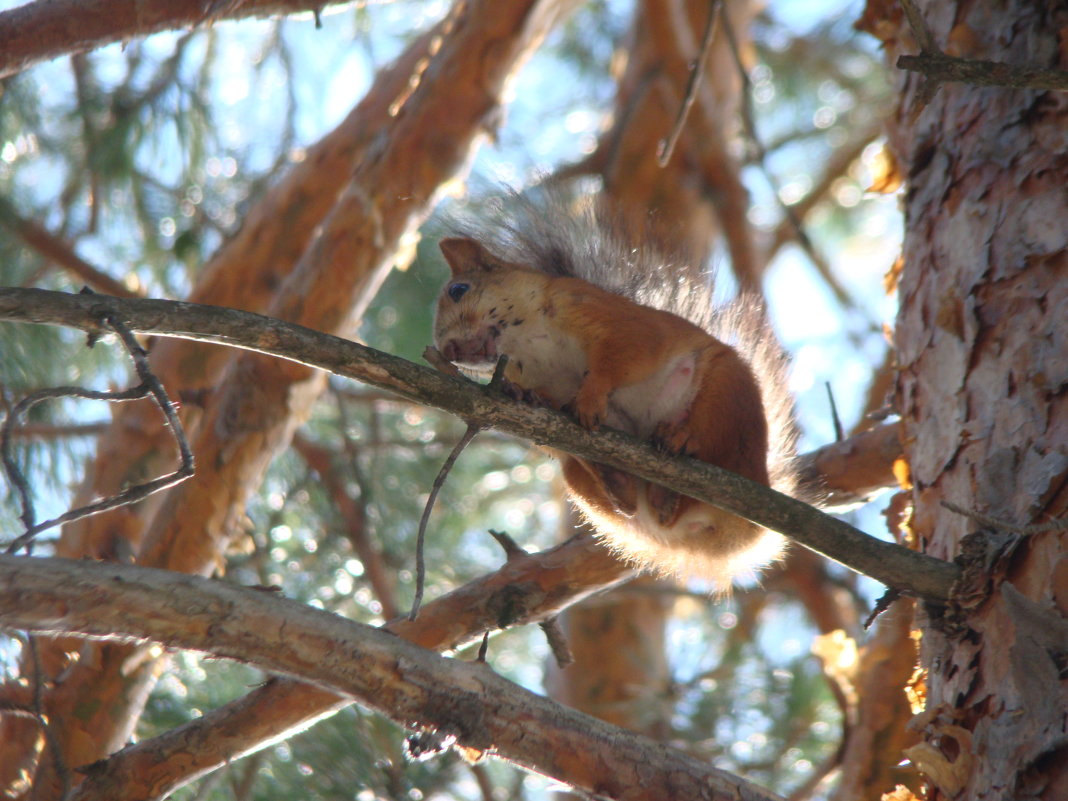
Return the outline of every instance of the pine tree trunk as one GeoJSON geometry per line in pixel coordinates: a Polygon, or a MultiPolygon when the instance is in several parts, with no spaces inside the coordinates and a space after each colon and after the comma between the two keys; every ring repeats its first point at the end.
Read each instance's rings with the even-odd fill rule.
{"type": "MultiPolygon", "coordinates": [[[[932,784],[936,799],[1068,799],[1068,681],[1068,535],[1063,526],[1068,494],[1068,95],[1053,92],[947,84],[924,107],[922,78],[899,72],[900,103],[890,137],[907,178],[905,250],[895,342],[898,362],[897,401],[903,420],[915,507],[912,528],[922,548],[939,558],[963,558],[968,582],[949,610],[928,609],[924,619],[922,657],[928,670],[926,709],[911,724],[925,740],[907,752],[932,784]]],[[[987,4],[965,0],[920,8],[936,44],[950,55],[1062,70],[1068,63],[1068,6],[1019,2],[987,4]]],[[[918,50],[896,4],[870,2],[863,24],[886,42],[891,59],[918,50]]]]}

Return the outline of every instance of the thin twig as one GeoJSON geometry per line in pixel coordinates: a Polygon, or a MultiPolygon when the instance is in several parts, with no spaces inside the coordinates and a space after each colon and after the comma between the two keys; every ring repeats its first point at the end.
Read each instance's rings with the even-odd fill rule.
{"type": "Polygon", "coordinates": [[[895,588],[888,588],[877,600],[872,610],[863,623],[863,629],[866,631],[874,624],[875,620],[893,604],[897,600],[902,596],[901,591],[895,588]]]}
{"type": "Polygon", "coordinates": [[[420,520],[416,544],[416,585],[412,606],[408,616],[408,620],[416,620],[423,598],[426,572],[425,559],[425,534],[429,517],[441,488],[458,457],[482,428],[479,424],[469,423],[464,434],[454,447],[439,471],[434,481],[420,520]]]}
{"type": "Polygon", "coordinates": [[[108,324],[120,337],[134,363],[136,371],[143,384],[147,386],[153,398],[163,414],[174,435],[181,459],[181,467],[174,473],[181,481],[193,475],[195,468],[194,457],[174,405],[170,400],[164,387],[149,367],[147,354],[127,327],[120,322],[116,316],[110,315],[104,319],[108,324]]]}
{"type": "Polygon", "coordinates": [[[27,642],[34,670],[33,707],[34,716],[41,727],[52,759],[55,771],[61,781],[62,788],[61,799],[66,799],[70,794],[72,783],[70,770],[65,761],[63,751],[59,744],[51,724],[44,712],[43,698],[44,680],[37,638],[34,634],[28,634],[27,642]]]}
{"type": "Polygon", "coordinates": [[[1000,518],[984,513],[967,509],[951,502],[943,500],[940,505],[953,512],[974,520],[990,527],[999,529],[1023,536],[1027,536],[1039,533],[1068,530],[1068,519],[1054,520],[1047,523],[1030,524],[1022,526],[1000,518]]]}
{"type": "Polygon", "coordinates": [[[21,518],[25,531],[8,545],[6,552],[10,554],[31,543],[39,533],[53,527],[139,501],[150,495],[179,483],[192,476],[195,470],[194,458],[180,421],[162,384],[149,367],[146,353],[128,328],[117,320],[115,315],[109,314],[101,318],[120,338],[132,360],[141,383],[126,390],[111,392],[89,390],[81,387],[66,386],[41,390],[25,398],[16,405],[0,427],[0,455],[6,475],[19,494],[22,506],[21,518]],[[36,513],[28,485],[11,455],[11,430],[21,415],[31,407],[44,400],[61,397],[74,397],[111,402],[121,402],[140,399],[150,395],[161,410],[175,437],[181,462],[178,468],[170,474],[130,487],[115,495],[77,508],[42,523],[36,523],[36,513]]]}
{"type": "Polygon", "coordinates": [[[940,53],[940,49],[937,45],[921,13],[912,0],[899,0],[904,11],[910,27],[923,53],[927,54],[940,53]]]}
{"type": "Polygon", "coordinates": [[[538,624],[546,637],[551,652],[558,668],[563,669],[574,662],[574,657],[569,645],[565,634],[557,616],[554,616],[538,624]]]}
{"type": "Polygon", "coordinates": [[[742,119],[755,159],[771,189],[783,214],[793,230],[795,239],[842,306],[847,309],[860,309],[860,306],[833,273],[825,257],[819,253],[804,227],[803,223],[794,206],[784,201],[777,181],[767,166],[767,150],[757,131],[752,99],[752,83],[741,56],[739,44],[728,14],[723,14],[723,27],[726,40],[743,86],[741,110],[742,119]]]}
{"type": "MultiPolygon", "coordinates": [[[[429,518],[437,497],[448,475],[459,456],[485,425],[469,421],[466,431],[450,453],[435,479],[421,517],[417,535],[416,550],[416,584],[413,602],[408,617],[411,621],[416,620],[424,596],[426,570],[425,561],[425,533],[429,518]]],[[[508,358],[503,355],[498,361],[490,386],[495,389],[499,387],[508,358]]]]}
{"type": "Polygon", "coordinates": [[[500,532],[490,528],[489,533],[505,551],[506,561],[509,561],[526,556],[527,552],[515,542],[513,538],[505,532],[500,532]]]}
{"type": "Polygon", "coordinates": [[[681,107],[669,136],[660,142],[657,155],[659,165],[664,168],[670,160],[695,100],[704,71],[704,65],[711,48],[715,33],[717,20],[720,15],[721,0],[711,0],[709,12],[699,53],[693,63],[681,107]]]}
{"type": "Polygon", "coordinates": [[[140,385],[135,387],[119,391],[97,391],[75,386],[63,386],[44,389],[30,394],[15,404],[0,428],[0,454],[8,481],[18,492],[22,508],[20,516],[25,532],[6,552],[11,553],[25,541],[33,538],[37,533],[60,523],[66,522],[70,516],[90,507],[82,507],[40,524],[36,524],[36,512],[28,484],[16,464],[11,451],[12,430],[21,416],[38,403],[55,398],[71,397],[112,402],[120,402],[144,398],[146,388],[140,385]]]}
{"type": "Polygon", "coordinates": [[[1068,71],[1036,67],[1020,66],[994,61],[960,58],[948,55],[940,48],[913,0],[899,0],[921,51],[920,55],[900,55],[895,65],[900,69],[921,73],[927,80],[919,92],[918,102],[921,108],[931,100],[945,82],[956,82],[979,86],[994,86],[1038,90],[1068,91],[1068,71]]]}
{"type": "Polygon", "coordinates": [[[844,432],[841,420],[837,408],[835,399],[831,385],[827,380],[825,387],[828,399],[835,435],[835,442],[841,442],[844,438],[844,432]]]}

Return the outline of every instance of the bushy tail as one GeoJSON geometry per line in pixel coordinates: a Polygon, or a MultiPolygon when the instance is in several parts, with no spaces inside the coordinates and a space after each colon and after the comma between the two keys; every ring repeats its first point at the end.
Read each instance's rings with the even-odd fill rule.
{"type": "Polygon", "coordinates": [[[770,487],[795,498],[802,493],[797,453],[798,431],[793,397],[788,387],[788,356],[780,345],[768,320],[763,302],[755,296],[743,295],[727,305],[717,308],[711,317],[708,328],[714,336],[735,348],[749,365],[757,379],[768,425],[768,470],[770,487]]]}

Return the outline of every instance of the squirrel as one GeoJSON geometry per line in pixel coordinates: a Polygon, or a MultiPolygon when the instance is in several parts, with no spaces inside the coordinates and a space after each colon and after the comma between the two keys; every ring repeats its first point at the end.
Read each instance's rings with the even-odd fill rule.
{"type": "MultiPolygon", "coordinates": [[[[483,223],[438,243],[452,274],[438,298],[434,328],[435,345],[446,359],[476,373],[490,370],[501,354],[509,358],[503,375],[516,395],[570,413],[587,429],[608,425],[677,454],[690,455],[791,494],[795,489],[793,407],[785,385],[785,360],[756,301],[744,299],[717,311],[712,302],[710,288],[646,249],[625,246],[604,206],[589,202],[577,208],[553,196],[540,203],[517,194],[496,222],[483,223]]],[[[568,493],[600,537],[619,556],[638,567],[666,575],[712,579],[718,592],[728,592],[732,579],[780,558],[785,539],[745,519],[604,465],[559,452],[568,493]]]]}

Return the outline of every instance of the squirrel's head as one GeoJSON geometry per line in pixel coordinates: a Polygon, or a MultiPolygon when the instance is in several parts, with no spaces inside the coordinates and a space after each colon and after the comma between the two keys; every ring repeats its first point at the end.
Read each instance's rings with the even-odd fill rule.
{"type": "Polygon", "coordinates": [[[440,248],[451,270],[451,277],[444,287],[438,299],[434,329],[435,344],[448,360],[476,368],[491,365],[497,358],[496,342],[502,327],[508,323],[499,316],[505,309],[500,302],[530,270],[497,257],[478,241],[468,237],[452,237],[441,240],[440,248]]]}

